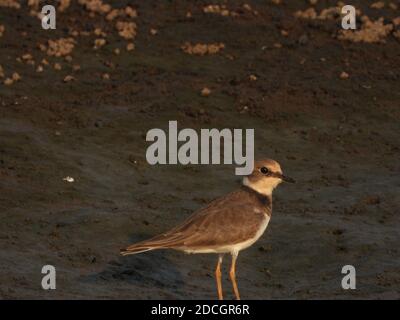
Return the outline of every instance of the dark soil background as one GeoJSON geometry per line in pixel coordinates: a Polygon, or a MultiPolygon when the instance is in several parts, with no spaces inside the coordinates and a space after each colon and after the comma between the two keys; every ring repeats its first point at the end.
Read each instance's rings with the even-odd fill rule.
{"type": "MultiPolygon", "coordinates": [[[[0,83],[0,297],[6,299],[34,298],[57,299],[215,299],[216,293],[213,277],[216,255],[188,255],[172,251],[152,252],[120,258],[119,249],[131,243],[167,230],[209,201],[238,187],[239,181],[232,166],[215,166],[148,165],[145,158],[147,130],[155,127],[167,129],[169,120],[178,120],[178,128],[255,128],[256,158],[272,158],[280,162],[285,173],[299,181],[294,185],[282,185],[274,192],[274,211],[267,232],[258,242],[239,256],[237,276],[242,299],[400,299],[400,293],[400,162],[400,41],[391,32],[380,42],[370,43],[339,40],[340,19],[300,19],[293,13],[311,7],[309,1],[248,1],[249,9],[240,1],[220,1],[237,14],[227,17],[202,11],[207,1],[111,1],[112,8],[124,8],[128,4],[137,10],[137,36],[130,41],[120,37],[111,22],[98,13],[92,14],[76,1],[57,16],[57,30],[42,30],[39,19],[30,15],[26,1],[20,1],[21,9],[0,6],[0,24],[6,28],[0,39],[0,63],[5,74],[0,83]],[[65,57],[49,56],[37,46],[49,40],[68,37],[72,29],[90,33],[75,37],[75,48],[65,57]],[[187,54],[180,47],[185,43],[222,43],[226,46],[217,54],[200,56],[187,54]],[[46,264],[55,265],[57,272],[57,290],[44,291],[41,287],[41,267],[46,264]],[[357,290],[343,290],[341,268],[348,264],[355,266],[357,273],[357,290]],[[95,27],[106,31],[106,44],[97,50],[93,49],[95,27]],[[9,85],[2,83],[15,72],[22,78],[9,85]],[[130,52],[125,49],[128,42],[133,42],[136,48],[130,52]],[[67,175],[76,179],[72,184],[62,179],[67,175]],[[212,92],[202,97],[201,90],[206,87],[212,92]],[[61,70],[53,69],[54,63],[60,63],[61,70]]],[[[400,2],[386,0],[383,9],[371,8],[372,1],[352,1],[353,5],[374,20],[382,16],[387,24],[400,15],[400,2]]],[[[233,297],[227,273],[228,258],[225,262],[224,288],[227,299],[233,297]]],[[[336,1],[318,1],[314,6],[317,12],[336,5],[336,1]]]]}

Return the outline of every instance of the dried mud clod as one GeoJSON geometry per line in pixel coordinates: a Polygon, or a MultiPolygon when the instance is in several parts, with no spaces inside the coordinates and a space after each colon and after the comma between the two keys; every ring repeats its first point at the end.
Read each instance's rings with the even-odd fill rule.
{"type": "Polygon", "coordinates": [[[243,14],[250,13],[256,16],[259,14],[258,11],[253,9],[250,4],[246,3],[241,6],[241,7],[236,9],[232,9],[228,8],[228,6],[224,4],[218,5],[220,4],[210,4],[203,7],[203,12],[207,14],[212,14],[219,15],[225,17],[237,17],[243,14]]]}
{"type": "Polygon", "coordinates": [[[384,24],[384,18],[380,18],[375,21],[370,20],[368,16],[361,17],[362,25],[360,30],[340,30],[339,32],[338,39],[350,41],[354,42],[377,43],[381,43],[385,42],[385,38],[390,34],[393,29],[393,24],[384,24]]]}
{"type": "Polygon", "coordinates": [[[181,49],[186,53],[192,55],[201,55],[199,56],[207,55],[211,55],[216,54],[226,47],[223,43],[218,43],[204,44],[200,43],[194,44],[194,45],[189,42],[186,42],[185,44],[181,46],[181,49]]]}
{"type": "Polygon", "coordinates": [[[136,23],[132,22],[118,21],[116,24],[116,29],[118,30],[118,34],[123,38],[129,40],[134,39],[136,36],[136,30],[137,28],[136,23]]]}
{"type": "Polygon", "coordinates": [[[21,6],[17,0],[0,0],[0,7],[12,8],[16,9],[20,9],[21,6]]]}
{"type": "Polygon", "coordinates": [[[341,6],[331,7],[323,9],[322,9],[320,13],[318,14],[315,8],[311,7],[307,9],[302,11],[303,10],[296,11],[294,15],[299,18],[306,19],[330,20],[336,19],[341,16],[340,15],[341,9],[341,6]]]}
{"type": "Polygon", "coordinates": [[[97,49],[98,49],[102,47],[106,44],[106,40],[102,38],[97,38],[99,39],[95,39],[94,43],[94,47],[92,48],[97,49]]]}
{"type": "Polygon", "coordinates": [[[110,8],[112,7],[108,4],[103,3],[101,0],[78,0],[78,3],[84,6],[86,10],[87,10],[94,13],[104,14],[110,12],[112,8],[110,8]]]}
{"type": "Polygon", "coordinates": [[[62,38],[55,40],[49,40],[47,41],[47,45],[41,44],[39,44],[39,46],[40,50],[45,52],[49,56],[62,57],[67,56],[71,54],[75,46],[76,41],[72,38],[71,37],[67,38],[62,38]]]}

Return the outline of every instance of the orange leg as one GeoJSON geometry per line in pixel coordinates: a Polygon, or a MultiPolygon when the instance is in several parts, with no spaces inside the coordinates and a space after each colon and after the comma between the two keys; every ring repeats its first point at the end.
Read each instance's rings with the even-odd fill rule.
{"type": "Polygon", "coordinates": [[[217,284],[218,298],[219,300],[223,300],[223,296],[221,278],[221,274],[222,276],[221,270],[221,266],[223,258],[223,255],[219,255],[218,260],[217,266],[215,272],[216,280],[217,284]]]}
{"type": "Polygon", "coordinates": [[[230,271],[229,275],[232,283],[235,296],[237,300],[241,300],[240,299],[239,291],[237,285],[235,271],[236,273],[236,260],[238,255],[237,253],[233,253],[232,256],[232,262],[230,271]]]}

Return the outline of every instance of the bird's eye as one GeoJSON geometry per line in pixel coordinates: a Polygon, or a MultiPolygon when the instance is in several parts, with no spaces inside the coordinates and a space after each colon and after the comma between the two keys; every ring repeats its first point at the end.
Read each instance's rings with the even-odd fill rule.
{"type": "Polygon", "coordinates": [[[262,167],[260,170],[262,174],[268,174],[269,173],[269,169],[265,167],[262,167]]]}

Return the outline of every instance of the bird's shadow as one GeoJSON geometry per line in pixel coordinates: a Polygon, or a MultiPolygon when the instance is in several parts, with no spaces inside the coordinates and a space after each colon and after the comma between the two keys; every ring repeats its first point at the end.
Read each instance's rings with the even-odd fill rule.
{"type": "MultiPolygon", "coordinates": [[[[156,250],[134,255],[122,256],[116,255],[116,258],[108,261],[104,269],[99,272],[86,275],[80,280],[90,282],[98,282],[102,281],[109,282],[124,282],[124,284],[129,284],[140,287],[177,288],[183,285],[183,280],[182,276],[171,259],[171,254],[164,250],[156,250]]],[[[150,237],[147,235],[140,235],[136,234],[130,237],[130,243],[139,242],[150,237]]]]}

